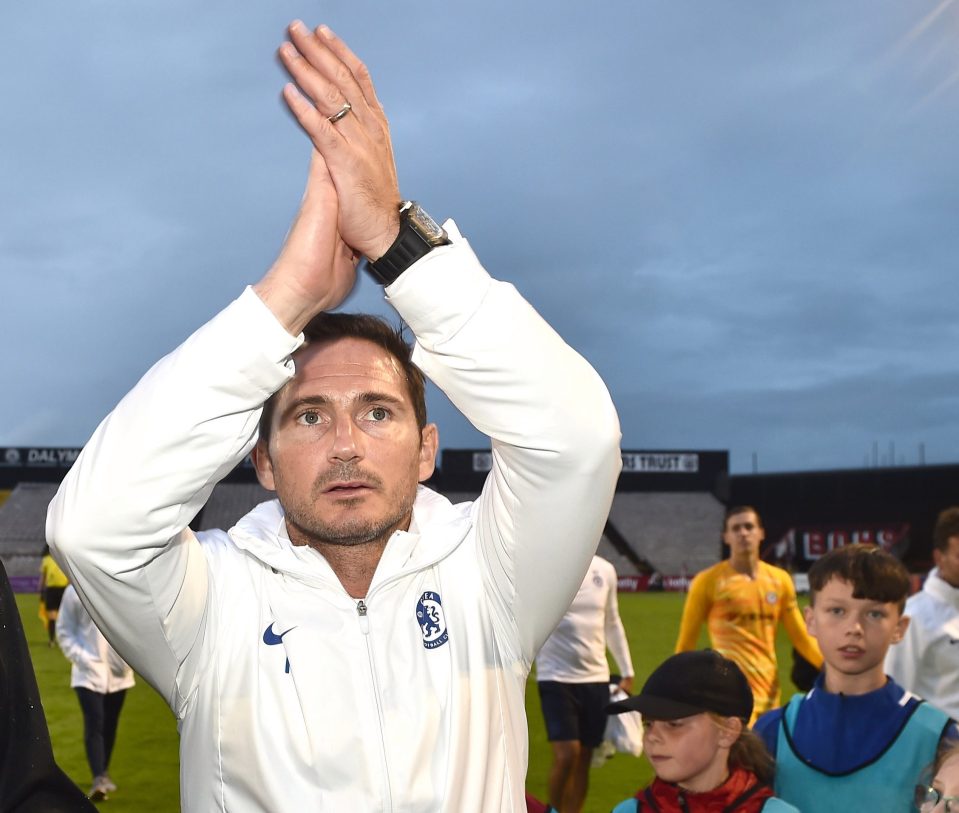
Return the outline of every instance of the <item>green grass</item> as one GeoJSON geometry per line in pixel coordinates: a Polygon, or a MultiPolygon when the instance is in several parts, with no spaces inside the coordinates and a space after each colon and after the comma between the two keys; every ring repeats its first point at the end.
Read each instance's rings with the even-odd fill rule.
{"type": "MultiPolygon", "coordinates": [[[[110,813],[166,813],[179,810],[178,741],[174,717],[160,697],[141,680],[128,693],[121,720],[110,772],[120,788],[105,804],[110,813]]],[[[82,744],[82,718],[77,700],[69,685],[69,664],[57,648],[48,649],[44,630],[37,616],[37,597],[19,594],[18,603],[24,623],[58,763],[82,787],[88,790],[90,779],[82,744]]],[[[651,671],[672,652],[678,630],[684,594],[655,593],[651,594],[620,594],[619,608],[630,642],[632,657],[637,673],[637,691],[651,671]]],[[[605,813],[651,779],[652,772],[644,759],[618,755],[593,772],[585,813],[605,813]]],[[[526,690],[530,737],[530,758],[527,789],[541,799],[546,799],[546,780],[551,758],[534,681],[530,680],[526,690]]],[[[781,680],[786,698],[794,691],[788,675],[791,663],[789,642],[781,633],[778,642],[781,680]]],[[[701,645],[706,646],[705,630],[701,637],[701,645]]]]}

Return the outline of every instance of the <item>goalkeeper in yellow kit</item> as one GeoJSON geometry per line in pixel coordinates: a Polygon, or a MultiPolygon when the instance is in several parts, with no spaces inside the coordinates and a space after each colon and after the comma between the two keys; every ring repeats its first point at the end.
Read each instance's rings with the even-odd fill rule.
{"type": "Polygon", "coordinates": [[[691,583],[682,617],[676,652],[695,650],[702,625],[706,621],[712,648],[737,663],[744,673],[752,689],[755,701],[751,723],[761,714],[780,705],[780,690],[775,645],[776,627],[781,621],[798,653],[818,668],[822,666],[822,656],[816,643],[809,635],[797,604],[795,589],[790,575],[785,571],[761,561],[758,555],[765,532],[758,512],[749,505],[728,509],[724,522],[723,540],[730,550],[730,558],[699,573],[691,583]]]}

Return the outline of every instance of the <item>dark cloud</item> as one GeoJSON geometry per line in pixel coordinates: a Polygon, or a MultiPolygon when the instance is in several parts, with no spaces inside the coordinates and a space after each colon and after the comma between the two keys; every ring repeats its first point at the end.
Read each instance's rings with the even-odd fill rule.
{"type": "MultiPolygon", "coordinates": [[[[604,375],[620,408],[626,446],[730,448],[735,469],[749,470],[753,451],[765,470],[860,465],[876,443],[914,460],[922,441],[930,463],[959,457],[953,374],[959,364],[956,273],[959,167],[954,160],[954,135],[959,129],[958,1],[904,4],[895,0],[820,1],[763,8],[747,2],[672,4],[623,0],[603,5],[488,2],[448,8],[338,1],[324,5],[325,21],[346,38],[370,66],[391,119],[403,193],[456,220],[493,273],[515,284],[604,375]]],[[[70,8],[40,0],[4,9],[0,23],[0,140],[0,261],[6,292],[0,311],[7,348],[0,365],[7,396],[0,406],[0,443],[79,444],[137,376],[267,268],[282,239],[301,193],[308,148],[277,99],[284,79],[272,56],[288,20],[312,12],[294,3],[89,3],[70,8]]],[[[432,398],[448,446],[483,442],[440,395],[432,398]]],[[[378,289],[364,280],[349,307],[385,311],[378,289]]]]}

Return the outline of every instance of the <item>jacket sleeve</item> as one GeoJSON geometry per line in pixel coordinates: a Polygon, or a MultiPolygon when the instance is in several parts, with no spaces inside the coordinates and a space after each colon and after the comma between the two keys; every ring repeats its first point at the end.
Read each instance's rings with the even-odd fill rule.
{"type": "Polygon", "coordinates": [[[70,662],[84,667],[89,663],[90,655],[83,645],[80,635],[79,626],[81,615],[81,606],[75,590],[67,587],[62,600],[56,627],[56,636],[58,645],[65,656],[70,662]]]}
{"type": "Polygon", "coordinates": [[[493,466],[473,513],[481,568],[503,641],[515,641],[519,648],[508,654],[529,664],[576,594],[601,535],[621,465],[618,419],[607,390],[595,371],[547,325],[511,285],[490,279],[452,223],[446,224],[455,244],[432,251],[388,288],[388,298],[415,333],[414,361],[479,431],[491,437],[493,466]],[[542,579],[548,562],[548,584],[542,579]],[[456,256],[455,269],[451,269],[450,256],[456,256]]]}
{"type": "Polygon", "coordinates": [[[612,586],[607,595],[607,602],[605,616],[605,632],[607,647],[612,653],[622,677],[634,677],[634,670],[625,629],[618,611],[618,605],[615,568],[609,564],[609,575],[612,580],[612,586]]]}
{"type": "Polygon", "coordinates": [[[677,653],[695,650],[702,626],[706,620],[710,607],[709,605],[707,575],[705,572],[696,576],[692,581],[684,604],[675,651],[677,653]]]}
{"type": "Polygon", "coordinates": [[[290,355],[301,339],[290,337],[250,288],[238,299],[165,358],[157,363],[99,426],[63,482],[47,513],[47,539],[96,623],[116,650],[159,691],[177,713],[194,685],[207,613],[208,575],[205,557],[188,525],[206,501],[215,484],[247,454],[255,440],[260,407],[292,374],[290,355]]]}

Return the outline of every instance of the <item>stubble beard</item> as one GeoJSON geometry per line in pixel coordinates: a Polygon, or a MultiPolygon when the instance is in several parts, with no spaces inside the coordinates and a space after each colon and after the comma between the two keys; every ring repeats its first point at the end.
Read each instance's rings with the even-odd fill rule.
{"type": "MultiPolygon", "coordinates": [[[[344,464],[329,471],[316,480],[311,491],[309,503],[293,502],[283,506],[291,541],[296,545],[308,545],[315,548],[320,548],[326,545],[349,547],[386,542],[396,529],[408,526],[415,500],[416,484],[410,489],[398,489],[391,496],[396,506],[383,517],[351,515],[340,521],[330,521],[317,512],[316,506],[320,495],[331,483],[338,481],[362,480],[382,490],[383,484],[378,477],[360,472],[358,468],[349,464],[344,464]]],[[[363,497],[352,498],[346,497],[339,501],[341,506],[350,509],[361,504],[363,497]]]]}

